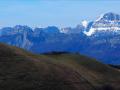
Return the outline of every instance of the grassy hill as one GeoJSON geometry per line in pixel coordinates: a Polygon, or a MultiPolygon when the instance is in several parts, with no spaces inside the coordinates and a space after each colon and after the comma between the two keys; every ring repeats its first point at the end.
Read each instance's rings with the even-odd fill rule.
{"type": "Polygon", "coordinates": [[[9,46],[4,44],[0,44],[0,90],[120,90],[120,85],[119,87],[120,81],[120,72],[116,69],[109,66],[96,61],[96,60],[77,54],[64,53],[56,54],[35,55],[21,49],[14,47],[9,46]]]}

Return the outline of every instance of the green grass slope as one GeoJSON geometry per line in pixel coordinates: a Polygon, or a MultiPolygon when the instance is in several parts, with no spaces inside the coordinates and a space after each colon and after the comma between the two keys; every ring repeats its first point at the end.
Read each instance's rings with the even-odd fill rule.
{"type": "Polygon", "coordinates": [[[120,73],[118,70],[108,66],[100,63],[93,59],[88,58],[84,56],[82,56],[78,54],[61,54],[41,55],[35,55],[18,48],[9,46],[4,44],[0,44],[0,90],[120,90],[120,85],[119,87],[120,81],[120,73]]]}

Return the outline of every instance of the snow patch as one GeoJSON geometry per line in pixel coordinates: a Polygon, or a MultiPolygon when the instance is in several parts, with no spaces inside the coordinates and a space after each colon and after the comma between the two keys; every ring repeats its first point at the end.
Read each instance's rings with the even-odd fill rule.
{"type": "Polygon", "coordinates": [[[87,32],[88,31],[84,31],[84,35],[85,34],[88,36],[92,36],[90,35],[94,34],[95,30],[95,28],[89,28],[91,29],[87,32]]]}
{"type": "Polygon", "coordinates": [[[101,20],[103,18],[104,14],[99,15],[101,16],[96,20],[96,22],[101,20]]]}
{"type": "Polygon", "coordinates": [[[86,29],[88,25],[88,23],[85,19],[83,22],[82,20],[82,24],[86,29]]]}

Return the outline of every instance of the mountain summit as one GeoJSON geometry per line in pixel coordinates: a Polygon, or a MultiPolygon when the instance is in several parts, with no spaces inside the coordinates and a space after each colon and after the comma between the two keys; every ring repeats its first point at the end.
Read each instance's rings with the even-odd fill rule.
{"type": "Polygon", "coordinates": [[[100,20],[107,21],[120,21],[120,15],[110,12],[108,13],[102,14],[98,19],[97,21],[102,21],[100,20]]]}
{"type": "Polygon", "coordinates": [[[90,36],[94,34],[96,33],[94,32],[101,32],[99,33],[104,32],[108,31],[107,32],[109,31],[112,32],[116,32],[120,31],[120,15],[112,13],[112,12],[108,13],[102,15],[95,21],[93,23],[90,28],[88,32],[85,31],[84,33],[88,36],[90,36]]]}

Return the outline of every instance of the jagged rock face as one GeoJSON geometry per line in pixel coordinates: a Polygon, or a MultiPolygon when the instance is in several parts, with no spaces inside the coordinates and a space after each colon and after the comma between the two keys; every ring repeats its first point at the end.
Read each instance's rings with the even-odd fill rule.
{"type": "Polygon", "coordinates": [[[12,28],[10,27],[2,28],[0,31],[0,42],[2,42],[25,49],[34,53],[44,53],[53,51],[68,52],[79,52],[82,54],[87,55],[94,58],[98,59],[103,62],[109,64],[120,64],[120,56],[119,58],[120,50],[120,16],[116,14],[112,13],[107,13],[102,15],[96,20],[88,23],[87,21],[83,21],[81,25],[78,25],[74,28],[70,28],[72,27],[60,29],[54,26],[49,27],[45,28],[37,28],[33,29],[27,26],[22,26],[18,25],[12,28]]]}
{"type": "Polygon", "coordinates": [[[74,34],[83,33],[83,31],[84,31],[86,27],[85,27],[82,25],[78,25],[74,28],[69,27],[63,28],[59,31],[62,33],[69,34],[74,34]]]}
{"type": "Polygon", "coordinates": [[[97,20],[92,22],[89,26],[89,31],[85,32],[85,33],[89,38],[89,46],[86,48],[85,53],[86,54],[89,56],[93,57],[100,60],[101,61],[106,63],[119,64],[120,64],[120,56],[119,58],[120,50],[120,46],[119,48],[120,44],[120,16],[117,14],[111,13],[107,13],[102,15],[97,20]]]}
{"type": "Polygon", "coordinates": [[[104,20],[102,21],[120,21],[120,15],[112,13],[113,12],[109,12],[109,13],[104,14],[102,18],[101,17],[100,21],[104,20]]]}
{"type": "Polygon", "coordinates": [[[97,19],[97,20],[92,23],[91,27],[90,27],[88,32],[86,32],[84,33],[88,36],[92,36],[90,35],[96,34],[96,32],[101,32],[99,33],[103,32],[107,32],[105,31],[110,32],[117,33],[115,32],[120,33],[120,16],[117,14],[111,13],[107,13],[102,15],[97,19]]]}
{"type": "Polygon", "coordinates": [[[1,42],[7,43],[11,45],[17,46],[21,48],[27,49],[27,50],[31,47],[32,43],[28,40],[28,36],[32,35],[33,32],[31,28],[27,26],[24,26],[18,25],[12,28],[11,27],[3,28],[0,30],[1,34],[0,39],[1,42]]]}

